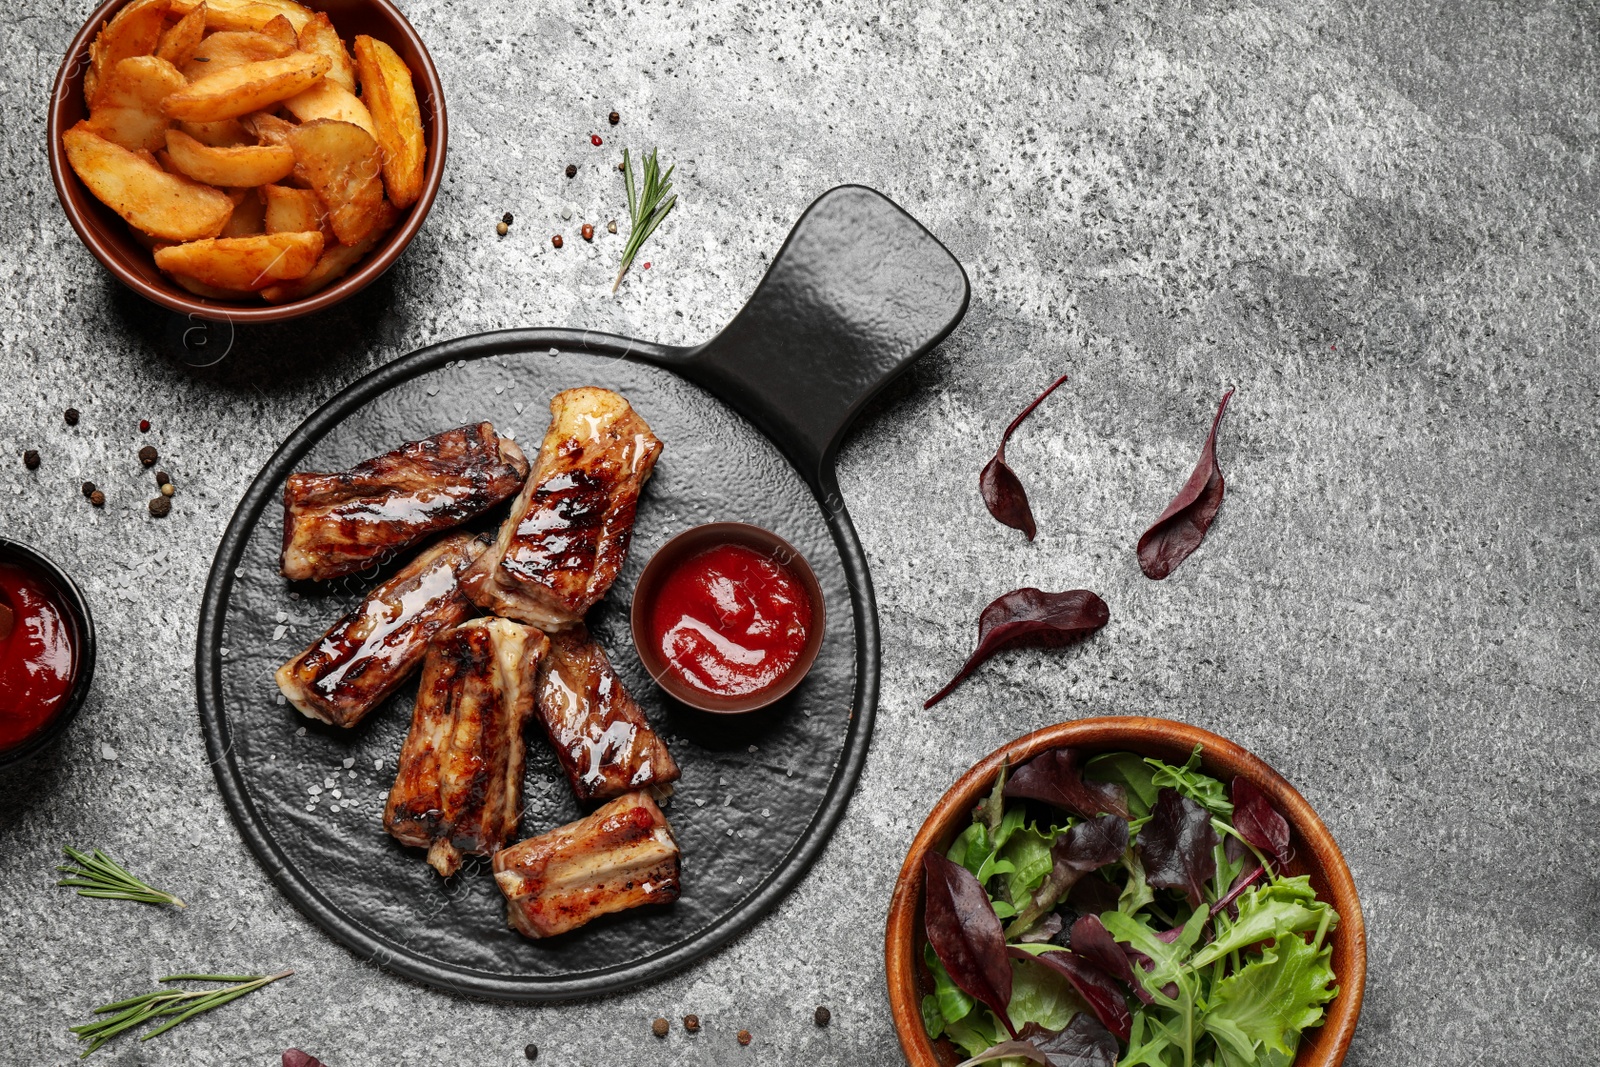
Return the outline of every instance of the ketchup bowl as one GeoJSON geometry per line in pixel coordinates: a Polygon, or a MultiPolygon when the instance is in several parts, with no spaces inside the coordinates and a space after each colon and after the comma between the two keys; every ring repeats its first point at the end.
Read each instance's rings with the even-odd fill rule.
{"type": "Polygon", "coordinates": [[[95,637],[88,603],[67,573],[40,552],[20,542],[0,537],[0,769],[38,752],[62,734],[85,700],[91,684],[95,659],[95,637]]]}
{"type": "Polygon", "coordinates": [[[741,714],[769,706],[791,692],[812,668],[823,639],[825,607],[820,585],[805,558],[786,540],[760,527],[740,522],[718,522],[693,527],[668,540],[647,563],[635,588],[630,615],[633,640],[642,664],[661,688],[685,705],[713,714],[741,714]]]}

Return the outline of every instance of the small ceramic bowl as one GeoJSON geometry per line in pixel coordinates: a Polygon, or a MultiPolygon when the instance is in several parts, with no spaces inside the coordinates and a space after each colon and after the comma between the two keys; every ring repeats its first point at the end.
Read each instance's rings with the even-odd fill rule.
{"type": "Polygon", "coordinates": [[[422,192],[380,244],[344,277],[304,299],[275,305],[260,301],[240,302],[200,297],[183,288],[156,268],[150,251],[135,240],[126,222],[91,194],[68,164],[62,146],[62,134],[88,115],[82,89],[90,45],[102,25],[128,0],[105,0],[87,20],[69,46],[55,81],[47,116],[47,149],[55,188],[66,215],[84,244],[116,278],[145,298],[172,311],[206,320],[256,324],[286,321],[330,307],[365,288],[390,268],[420,229],[436,197],[446,163],[447,121],[442,83],[421,38],[391,0],[312,0],[307,6],[326,12],[343,41],[348,42],[361,33],[389,43],[411,70],[421,112],[427,155],[422,192]]]}
{"type": "Polygon", "coordinates": [[[1069,746],[1087,753],[1127,751],[1182,764],[1198,743],[1203,748],[1202,769],[1225,782],[1240,774],[1262,789],[1290,825],[1293,860],[1287,867],[1290,875],[1308,875],[1320,899],[1330,902],[1340,915],[1339,925],[1331,935],[1331,963],[1341,992],[1328,1006],[1323,1026],[1304,1031],[1294,1067],[1335,1067],[1342,1063],[1354,1033],[1361,1006],[1366,972],[1366,937],[1361,907],[1350,872],[1334,839],[1303,797],[1284,779],[1248,750],[1203,729],[1164,719],[1137,717],[1102,717],[1050,726],[1008,743],[972,767],[940,799],[914,839],[893,893],[886,933],[886,959],[890,1004],[899,1039],[911,1067],[952,1067],[964,1058],[947,1040],[933,1041],[926,1036],[920,1009],[923,996],[934,991],[923,961],[923,859],[930,850],[944,851],[971,820],[973,808],[989,791],[1003,761],[1014,766],[1048,750],[1069,746]]]}
{"type": "Polygon", "coordinates": [[[23,543],[0,536],[0,562],[20,565],[46,580],[74,623],[78,662],[72,688],[66,702],[44,728],[16,747],[0,751],[0,770],[34,755],[58,739],[75,717],[90,691],[95,664],[96,650],[94,627],[88,603],[79,588],[66,572],[41,552],[23,543]]]}
{"type": "Polygon", "coordinates": [[[825,627],[825,605],[821,588],[807,561],[790,543],[772,532],[747,523],[720,522],[695,526],[673,537],[650,558],[635,588],[630,613],[632,635],[640,660],[657,684],[681,703],[711,714],[741,714],[767,707],[790,693],[810,671],[820,649],[825,627]],[[799,581],[812,605],[812,625],[805,645],[791,670],[777,683],[746,697],[720,697],[688,685],[669,669],[659,650],[648,641],[648,617],[662,583],[682,562],[703,551],[722,544],[739,544],[778,561],[799,581]]]}

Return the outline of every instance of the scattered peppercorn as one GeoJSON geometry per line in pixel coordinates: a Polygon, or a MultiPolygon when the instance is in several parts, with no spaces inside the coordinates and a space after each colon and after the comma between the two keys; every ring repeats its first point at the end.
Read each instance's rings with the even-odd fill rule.
{"type": "Polygon", "coordinates": [[[620,161],[617,165],[617,170],[620,172],[626,172],[626,161],[620,161]]]}
{"type": "Polygon", "coordinates": [[[581,235],[585,241],[592,241],[594,234],[594,228],[591,224],[585,223],[581,228],[581,235]]]}
{"type": "Polygon", "coordinates": [[[593,146],[601,146],[603,142],[600,136],[596,134],[592,134],[590,139],[593,146]]]}
{"type": "Polygon", "coordinates": [[[577,166],[574,164],[569,164],[565,169],[566,178],[570,179],[575,178],[578,170],[577,166]]]}
{"type": "Polygon", "coordinates": [[[531,1043],[525,1046],[524,1053],[526,1058],[531,1061],[536,1059],[538,1055],[538,1047],[531,1043]]]}
{"type": "Polygon", "coordinates": [[[700,1031],[700,1020],[696,1014],[689,1014],[684,1017],[683,1022],[684,1029],[688,1032],[693,1033],[700,1031]]]}
{"type": "Polygon", "coordinates": [[[138,453],[138,457],[142,465],[148,468],[154,464],[158,458],[157,450],[153,446],[147,445],[140,448],[138,453]]]}
{"type": "Polygon", "coordinates": [[[508,234],[509,225],[503,221],[499,221],[496,226],[496,231],[499,236],[504,236],[508,234]]]}
{"type": "Polygon", "coordinates": [[[747,1030],[740,1030],[737,1035],[738,1043],[742,1046],[748,1046],[752,1040],[752,1034],[747,1030]]]}
{"type": "Polygon", "coordinates": [[[557,234],[552,237],[552,246],[558,249],[563,247],[563,239],[561,235],[557,234]]]}
{"type": "Polygon", "coordinates": [[[168,473],[162,469],[155,472],[155,479],[158,487],[171,483],[171,479],[168,473]]]}
{"type": "Polygon", "coordinates": [[[166,497],[170,497],[174,495],[175,491],[175,487],[171,482],[161,485],[160,490],[161,494],[166,497]]]}
{"type": "Polygon", "coordinates": [[[824,1027],[828,1026],[831,1020],[831,1011],[825,1006],[819,1006],[815,1009],[814,1018],[815,1025],[819,1027],[824,1027]]]}
{"type": "Polygon", "coordinates": [[[154,517],[159,518],[166,517],[171,511],[171,500],[165,496],[158,496],[149,500],[148,509],[150,514],[154,517]]]}
{"type": "Polygon", "coordinates": [[[91,496],[96,490],[96,485],[91,481],[83,481],[81,488],[82,493],[86,498],[91,496]]]}
{"type": "Polygon", "coordinates": [[[664,1038],[668,1036],[670,1029],[670,1025],[667,1019],[658,1016],[652,1023],[651,1029],[654,1035],[659,1038],[664,1038]]]}
{"type": "Polygon", "coordinates": [[[90,494],[89,499],[92,505],[97,508],[103,507],[106,500],[105,494],[98,489],[90,494]]]}
{"type": "Polygon", "coordinates": [[[616,126],[620,121],[620,114],[615,111],[609,112],[608,120],[611,125],[616,126]]]}
{"type": "Polygon", "coordinates": [[[26,468],[30,470],[36,470],[40,465],[41,461],[39,452],[34,449],[29,449],[24,452],[23,461],[26,468]]]}
{"type": "Polygon", "coordinates": [[[514,220],[512,213],[508,211],[503,214],[502,220],[508,227],[512,224],[514,220]]]}
{"type": "Polygon", "coordinates": [[[69,407],[64,413],[64,419],[69,426],[75,426],[79,423],[80,412],[75,407],[69,407]]]}
{"type": "Polygon", "coordinates": [[[145,433],[149,432],[151,425],[150,420],[146,419],[141,419],[139,423],[139,429],[141,433],[145,433]]]}
{"type": "Polygon", "coordinates": [[[618,233],[618,228],[616,220],[612,219],[607,224],[607,231],[612,234],[618,233]]]}

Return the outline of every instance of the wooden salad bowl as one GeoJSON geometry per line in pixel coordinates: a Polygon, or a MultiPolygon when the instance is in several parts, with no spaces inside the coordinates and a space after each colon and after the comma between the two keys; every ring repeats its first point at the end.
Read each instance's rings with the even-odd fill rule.
{"type": "Polygon", "coordinates": [[[1336,1067],[1343,1061],[1357,1025],[1366,978],[1366,936],[1360,903],[1350,872],[1333,837],[1301,794],[1267,764],[1239,745],[1197,727],[1165,719],[1142,717],[1100,717],[1053,725],[1009,742],[973,766],[939,800],[915,837],[898,878],[889,911],[886,934],[886,965],[890,1003],[901,1046],[911,1067],[953,1067],[964,1057],[946,1040],[930,1041],[923,1026],[920,1003],[934,987],[923,961],[924,944],[922,863],[929,850],[943,851],[970,822],[973,808],[990,790],[1003,760],[1014,766],[1048,750],[1069,746],[1090,754],[1123,750],[1182,764],[1198,743],[1203,748],[1202,770],[1226,782],[1239,774],[1263,790],[1291,827],[1290,875],[1308,875],[1319,898],[1332,903],[1341,920],[1331,935],[1331,965],[1341,992],[1328,1006],[1323,1025],[1303,1032],[1295,1067],[1336,1067]]]}

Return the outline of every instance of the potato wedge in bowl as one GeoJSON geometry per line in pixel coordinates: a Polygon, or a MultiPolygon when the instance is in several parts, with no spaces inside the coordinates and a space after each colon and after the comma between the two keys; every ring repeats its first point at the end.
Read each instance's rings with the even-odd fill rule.
{"type": "MultiPolygon", "coordinates": [[[[389,166],[350,45],[327,14],[284,0],[132,0],[120,9],[106,5],[74,43],[74,54],[85,58],[80,79],[64,71],[57,81],[71,84],[72,103],[52,102],[52,164],[64,205],[92,195],[128,224],[125,231],[97,207],[67,205],[74,225],[103,262],[131,286],[171,307],[165,293],[148,291],[161,275],[136,265],[143,246],[183,306],[183,291],[219,300],[293,302],[356,271],[362,287],[390,264],[420,224],[411,187],[389,186],[415,165],[410,148],[399,170],[389,166]],[[109,260],[100,243],[108,239],[128,249],[109,260]],[[373,270],[356,270],[376,250],[382,254],[373,270]],[[90,240],[89,226],[108,236],[90,240]]],[[[429,106],[416,116],[415,128],[384,129],[388,143],[418,145],[427,190],[419,213],[426,214],[439,183],[439,167],[428,165],[432,139],[444,134],[434,71],[414,33],[387,0],[370,0],[413,62],[420,63],[429,106]]],[[[386,95],[397,74],[384,73],[386,95]]],[[[360,16],[362,29],[372,28],[371,16],[360,16]]],[[[408,90],[412,72],[401,62],[408,90]]]]}

